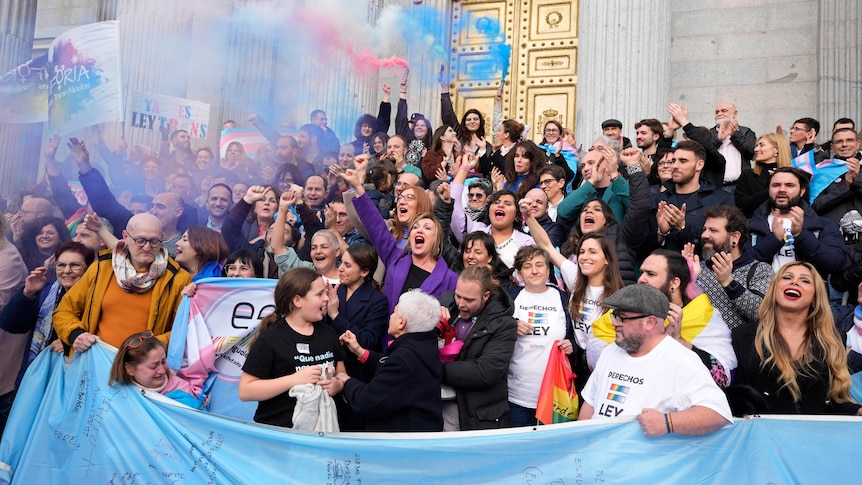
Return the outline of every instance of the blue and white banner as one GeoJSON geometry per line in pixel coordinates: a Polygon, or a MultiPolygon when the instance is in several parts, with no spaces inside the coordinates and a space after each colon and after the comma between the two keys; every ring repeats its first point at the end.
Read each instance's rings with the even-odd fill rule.
{"type": "Polygon", "coordinates": [[[232,484],[287,483],[343,485],[405,483],[577,484],[712,483],[754,484],[817,483],[854,483],[858,478],[858,450],[862,448],[862,419],[823,417],[793,418],[780,416],[737,421],[734,426],[703,437],[671,435],[646,439],[637,423],[630,420],[560,424],[543,427],[484,432],[395,434],[305,433],[257,425],[200,412],[130,386],[107,386],[108,371],[115,355],[109,346],[100,343],[86,352],[74,356],[68,368],[60,355],[45,351],[33,362],[21,387],[0,446],[0,483],[42,484],[59,483],[115,483],[232,484]]]}

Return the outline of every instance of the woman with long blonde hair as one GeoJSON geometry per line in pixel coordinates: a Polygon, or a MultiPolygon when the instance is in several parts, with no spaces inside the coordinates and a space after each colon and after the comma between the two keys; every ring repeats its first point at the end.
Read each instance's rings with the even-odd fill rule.
{"type": "Polygon", "coordinates": [[[736,205],[741,209],[746,216],[750,218],[755,210],[762,204],[766,202],[768,197],[768,183],[771,172],[778,168],[791,166],[791,157],[788,143],[782,136],[775,133],[768,133],[759,137],[756,143],[754,151],[754,167],[749,171],[745,166],[738,180],[734,196],[736,205]]]}
{"type": "Polygon", "coordinates": [[[834,324],[824,280],[809,262],[791,262],[779,269],[768,289],[758,313],[760,323],[749,323],[733,330],[733,345],[739,362],[734,383],[752,387],[764,398],[768,407],[762,412],[781,414],[837,414],[862,415],[862,408],[850,398],[851,380],[847,365],[847,355],[842,334],[834,324]]]}

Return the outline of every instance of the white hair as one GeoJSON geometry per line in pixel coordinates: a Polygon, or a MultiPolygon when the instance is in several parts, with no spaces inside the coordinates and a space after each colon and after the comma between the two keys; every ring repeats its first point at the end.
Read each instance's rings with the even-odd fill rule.
{"type": "Polygon", "coordinates": [[[406,319],[405,333],[427,332],[435,328],[440,319],[441,311],[441,306],[437,299],[425,293],[419,289],[414,289],[402,294],[399,299],[398,306],[398,315],[406,319]]]}
{"type": "Polygon", "coordinates": [[[312,238],[319,236],[326,238],[330,243],[333,248],[338,249],[340,246],[339,238],[335,234],[335,233],[328,229],[322,229],[315,232],[312,238]]]}

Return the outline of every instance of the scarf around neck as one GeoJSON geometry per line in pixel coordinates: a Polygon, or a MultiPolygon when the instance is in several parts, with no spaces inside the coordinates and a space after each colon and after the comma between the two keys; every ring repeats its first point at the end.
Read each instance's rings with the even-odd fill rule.
{"type": "Polygon", "coordinates": [[[154,261],[150,265],[148,271],[144,273],[138,273],[135,269],[130,258],[130,251],[123,240],[117,242],[112,255],[112,265],[118,284],[122,290],[128,293],[144,293],[150,290],[158,279],[165,273],[168,260],[168,256],[167,249],[162,245],[156,255],[154,261]]]}

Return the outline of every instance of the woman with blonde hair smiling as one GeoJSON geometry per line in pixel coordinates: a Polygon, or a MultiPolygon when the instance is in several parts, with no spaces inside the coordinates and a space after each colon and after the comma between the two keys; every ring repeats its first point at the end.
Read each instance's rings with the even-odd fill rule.
{"type": "Polygon", "coordinates": [[[734,195],[736,204],[747,217],[751,217],[754,211],[768,199],[768,182],[773,169],[791,166],[791,159],[789,145],[783,137],[775,133],[769,133],[759,137],[754,150],[754,166],[751,171],[744,169],[737,182],[737,187],[734,195]]]}
{"type": "Polygon", "coordinates": [[[792,261],[779,269],[768,289],[758,313],[760,323],[749,323],[733,330],[733,345],[739,361],[734,384],[750,386],[765,399],[766,409],[759,412],[782,414],[837,414],[862,415],[862,408],[850,398],[851,379],[848,369],[844,335],[835,327],[824,280],[810,263],[792,261]]]}

